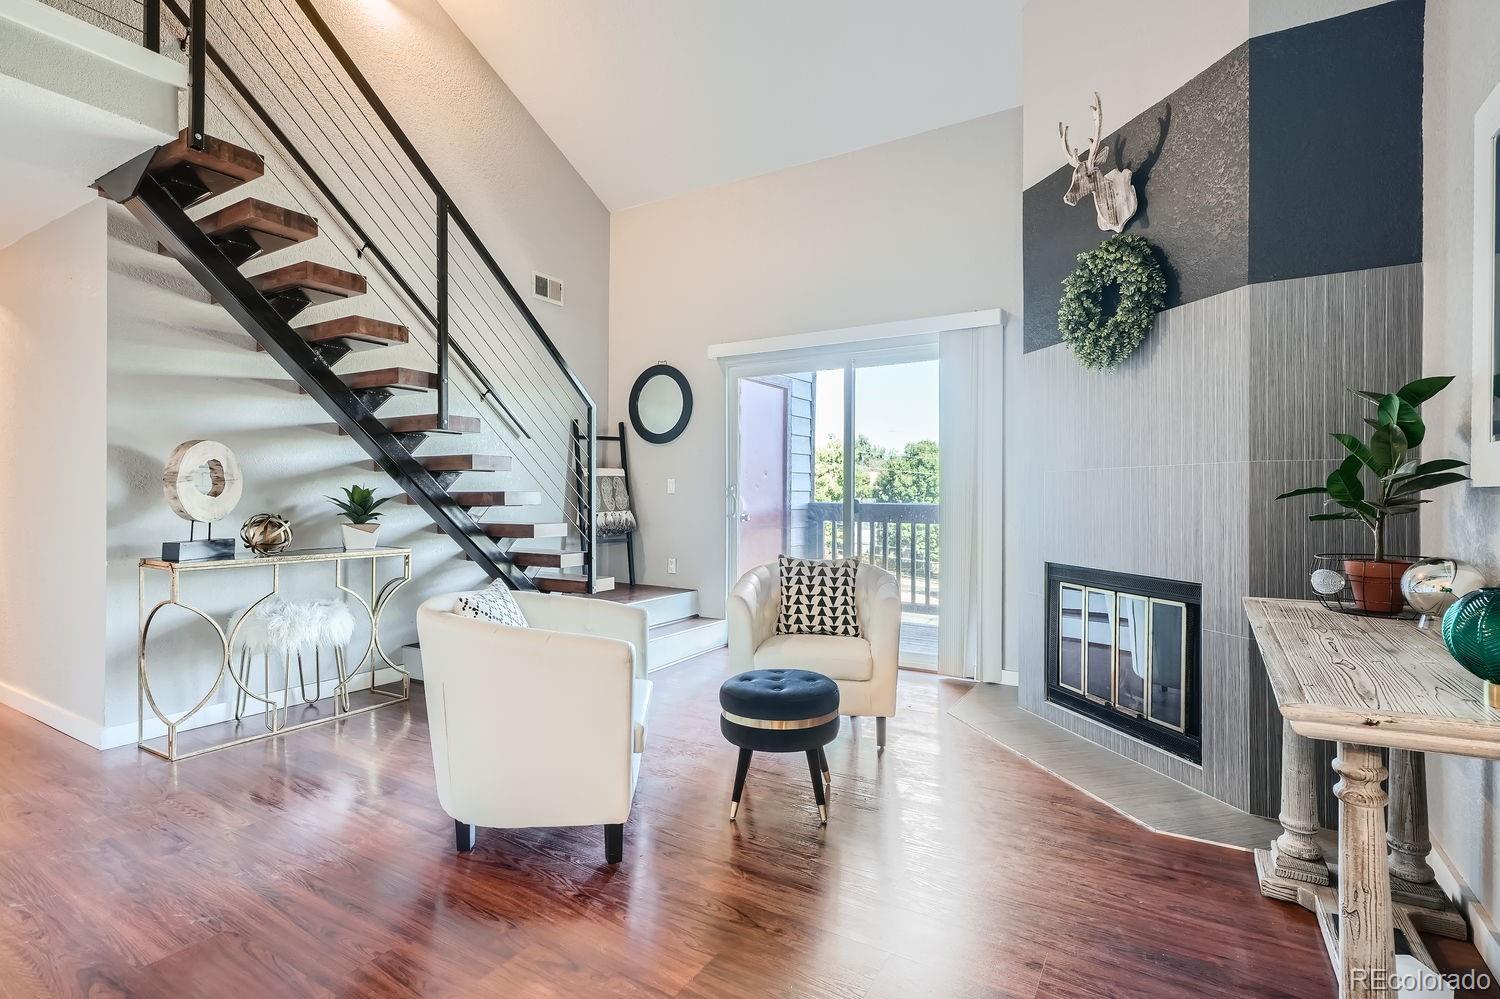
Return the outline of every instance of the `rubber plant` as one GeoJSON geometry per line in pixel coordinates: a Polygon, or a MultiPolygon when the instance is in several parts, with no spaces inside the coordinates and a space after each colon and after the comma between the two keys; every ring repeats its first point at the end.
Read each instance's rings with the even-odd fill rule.
{"type": "Polygon", "coordinates": [[[376,548],[378,538],[378,519],[381,515],[378,508],[393,497],[378,497],[373,489],[360,485],[352,485],[344,488],[344,499],[328,496],[328,500],[345,516],[347,522],[341,525],[344,538],[345,550],[364,550],[376,548]]]}
{"type": "Polygon", "coordinates": [[[1399,613],[1403,605],[1399,582],[1410,561],[1387,558],[1386,529],[1389,518],[1416,513],[1427,500],[1422,498],[1423,492],[1469,479],[1459,470],[1468,464],[1448,457],[1422,462],[1411,456],[1427,433],[1419,408],[1453,381],[1453,376],[1434,376],[1415,380],[1393,393],[1362,390],[1357,393],[1375,407],[1375,416],[1363,418],[1370,431],[1368,442],[1348,433],[1335,433],[1331,435],[1349,454],[1329,475],[1324,484],[1292,490],[1276,497],[1282,499],[1312,495],[1325,496],[1325,505],[1341,508],[1312,514],[1310,521],[1362,521],[1373,534],[1373,556],[1368,559],[1345,559],[1345,575],[1351,585],[1356,607],[1369,613],[1399,613]]]}

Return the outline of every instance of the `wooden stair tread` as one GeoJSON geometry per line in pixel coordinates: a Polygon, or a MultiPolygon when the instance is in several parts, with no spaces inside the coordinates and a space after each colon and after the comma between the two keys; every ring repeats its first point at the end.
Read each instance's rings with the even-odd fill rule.
{"type": "Polygon", "coordinates": [[[403,344],[409,342],[409,332],[406,327],[395,323],[363,316],[347,316],[296,328],[296,332],[309,343],[338,342],[376,346],[403,344]]]}
{"type": "Polygon", "coordinates": [[[475,417],[450,415],[448,428],[444,430],[438,429],[438,422],[436,414],[416,414],[416,415],[388,418],[381,420],[386,428],[394,434],[425,433],[467,434],[481,432],[481,421],[475,417]]]}
{"type": "Polygon", "coordinates": [[[597,577],[594,587],[590,589],[587,575],[579,573],[543,572],[531,577],[538,589],[544,592],[585,593],[597,593],[614,589],[614,578],[605,576],[597,577]]]}
{"type": "MultiPolygon", "coordinates": [[[[442,455],[416,456],[420,464],[430,472],[507,472],[511,470],[512,460],[510,456],[502,455],[462,454],[458,455],[442,455]]],[[[362,463],[362,467],[377,471],[382,469],[378,462],[372,460],[362,463]]]]}
{"type": "Polygon", "coordinates": [[[508,455],[472,454],[459,454],[457,455],[435,455],[419,457],[421,464],[430,471],[439,472],[463,471],[482,472],[508,472],[512,469],[513,459],[508,455]]]}
{"type": "Polygon", "coordinates": [[[197,226],[208,236],[222,236],[240,229],[249,229],[275,237],[286,246],[318,236],[318,222],[310,216],[255,198],[247,198],[197,219],[197,226]]]}
{"type": "Polygon", "coordinates": [[[575,568],[583,565],[586,557],[584,552],[576,549],[556,550],[528,550],[511,548],[508,554],[515,565],[525,568],[575,568]]]}
{"type": "Polygon", "coordinates": [[[350,297],[363,294],[368,290],[366,280],[362,275],[311,261],[302,261],[273,269],[249,278],[250,283],[262,294],[269,295],[300,289],[313,291],[335,297],[350,297]]]}
{"type": "MultiPolygon", "coordinates": [[[[452,491],[448,494],[456,502],[465,507],[474,508],[496,506],[521,506],[536,505],[541,502],[540,492],[532,491],[502,490],[491,491],[452,491]]],[[[415,501],[407,495],[406,502],[411,503],[415,501]]]]}
{"type": "Polygon", "coordinates": [[[551,538],[566,537],[569,531],[568,525],[563,523],[486,523],[479,526],[491,537],[499,539],[514,538],[551,538]]]}
{"type": "Polygon", "coordinates": [[[440,379],[436,373],[401,367],[392,367],[351,373],[340,377],[352,389],[358,390],[377,389],[386,389],[406,391],[428,391],[438,389],[440,379]]]}
{"type": "Polygon", "coordinates": [[[159,148],[147,169],[153,175],[185,165],[194,169],[213,196],[260,177],[264,174],[264,160],[260,155],[250,150],[211,136],[205,136],[203,150],[193,149],[189,142],[188,129],[183,129],[173,141],[159,148]]]}

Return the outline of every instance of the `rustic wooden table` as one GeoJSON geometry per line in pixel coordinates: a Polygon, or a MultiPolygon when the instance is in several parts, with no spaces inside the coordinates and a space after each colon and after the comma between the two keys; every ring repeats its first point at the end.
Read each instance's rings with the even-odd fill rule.
{"type": "Polygon", "coordinates": [[[1417,958],[1432,966],[1417,934],[1418,929],[1464,938],[1467,928],[1437,886],[1426,857],[1430,850],[1426,812],[1425,751],[1500,760],[1500,713],[1487,707],[1482,682],[1454,662],[1434,630],[1419,629],[1413,621],[1340,614],[1312,601],[1246,597],[1245,608],[1283,718],[1281,836],[1256,858],[1265,895],[1299,903],[1317,912],[1340,985],[1340,997],[1393,997],[1394,929],[1401,929],[1417,958]],[[1337,742],[1338,856],[1336,872],[1329,868],[1317,843],[1313,739],[1337,742]],[[1385,777],[1381,748],[1390,749],[1390,831],[1387,837],[1385,777]]]}

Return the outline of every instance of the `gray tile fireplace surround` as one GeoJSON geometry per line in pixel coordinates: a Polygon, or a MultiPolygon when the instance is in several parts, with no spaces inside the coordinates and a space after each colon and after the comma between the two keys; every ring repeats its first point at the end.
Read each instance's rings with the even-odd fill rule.
{"type": "MultiPolygon", "coordinates": [[[[1323,479],[1342,451],[1327,435],[1333,429],[1359,430],[1364,403],[1343,387],[1396,387],[1420,373],[1421,267],[1420,263],[1245,286],[1165,312],[1138,353],[1115,371],[1086,372],[1063,345],[1023,354],[1019,335],[1009,338],[1006,362],[1006,627],[1014,639],[1022,708],[1234,806],[1262,815],[1274,815],[1278,799],[1279,719],[1240,604],[1244,595],[1304,596],[1308,558],[1317,551],[1360,550],[1369,544],[1356,524],[1308,524],[1303,507],[1273,502],[1286,489],[1323,479]],[[1201,768],[1045,701],[1043,568],[1048,561],[1201,583],[1203,764],[1201,768]]],[[[1390,542],[1395,550],[1415,547],[1415,518],[1407,518],[1390,542]]]]}

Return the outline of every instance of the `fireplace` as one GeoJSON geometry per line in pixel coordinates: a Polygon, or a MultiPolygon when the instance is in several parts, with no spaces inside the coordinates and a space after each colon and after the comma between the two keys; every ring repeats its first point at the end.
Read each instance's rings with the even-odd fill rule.
{"type": "Polygon", "coordinates": [[[1200,609],[1202,588],[1197,584],[1051,563],[1046,564],[1047,699],[1196,764],[1201,763],[1200,609]]]}

